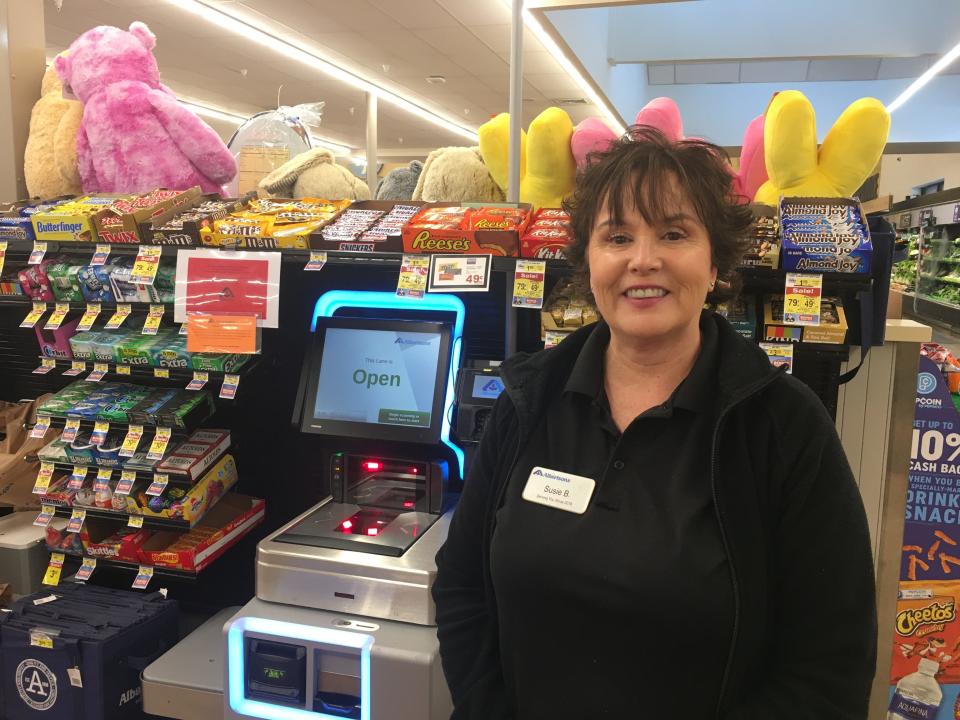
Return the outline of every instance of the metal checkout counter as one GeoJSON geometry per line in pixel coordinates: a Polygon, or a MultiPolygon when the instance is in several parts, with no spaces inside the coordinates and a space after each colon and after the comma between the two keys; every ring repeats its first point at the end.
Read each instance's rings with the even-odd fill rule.
{"type": "Polygon", "coordinates": [[[446,490],[459,487],[464,473],[465,452],[450,439],[455,391],[463,397],[455,431],[467,440],[478,439],[490,407],[503,386],[491,370],[466,370],[458,375],[464,316],[463,302],[454,295],[431,295],[411,301],[389,293],[331,291],[318,300],[313,319],[313,339],[305,357],[293,422],[316,443],[318,461],[329,471],[331,496],[277,530],[258,544],[256,597],[237,612],[222,612],[144,671],[144,711],[167,717],[190,719],[216,717],[321,720],[447,720],[452,707],[440,663],[431,590],[436,571],[434,556],[444,540],[456,495],[446,490]]]}

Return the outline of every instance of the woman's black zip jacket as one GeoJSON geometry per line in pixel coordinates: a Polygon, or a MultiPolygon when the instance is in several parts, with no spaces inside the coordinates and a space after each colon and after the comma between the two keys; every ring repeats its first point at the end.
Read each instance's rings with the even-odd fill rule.
{"type": "MultiPolygon", "coordinates": [[[[831,419],[819,398],[806,385],[780,370],[774,370],[764,352],[741,336],[720,315],[713,315],[719,331],[717,397],[712,453],[712,494],[731,570],[735,605],[734,630],[716,718],[725,720],[861,720],[867,717],[868,700],[875,667],[877,634],[874,578],[869,532],[861,498],[831,419]]],[[[497,611],[490,571],[490,547],[495,516],[519,452],[553,395],[560,392],[593,325],[574,332],[554,349],[507,359],[501,370],[506,390],[497,401],[450,526],[447,542],[437,554],[438,573],[434,587],[442,665],[454,700],[453,720],[517,720],[504,683],[499,657],[497,611]]],[[[696,692],[697,679],[677,674],[677,687],[660,689],[663,694],[696,692]]]]}

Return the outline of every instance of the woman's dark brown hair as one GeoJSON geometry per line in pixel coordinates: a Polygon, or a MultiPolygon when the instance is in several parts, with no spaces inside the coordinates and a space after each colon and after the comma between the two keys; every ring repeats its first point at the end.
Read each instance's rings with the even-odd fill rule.
{"type": "Polygon", "coordinates": [[[744,252],[745,238],[752,221],[752,213],[735,191],[733,174],[724,151],[716,145],[700,140],[669,141],[659,130],[648,126],[633,126],[606,151],[589,154],[586,166],[578,176],[575,192],[563,205],[570,216],[573,237],[566,256],[584,281],[589,275],[586,259],[587,244],[605,202],[613,219],[618,224],[623,222],[626,203],[632,203],[648,224],[657,225],[676,211],[677,191],[687,196],[710,238],[713,262],[718,270],[718,287],[707,296],[707,302],[723,302],[736,296],[739,285],[736,269],[744,252]]]}

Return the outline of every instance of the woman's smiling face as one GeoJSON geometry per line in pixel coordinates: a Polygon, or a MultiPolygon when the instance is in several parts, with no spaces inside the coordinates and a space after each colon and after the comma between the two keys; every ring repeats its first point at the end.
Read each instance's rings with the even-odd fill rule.
{"type": "Polygon", "coordinates": [[[680,191],[677,183],[673,183],[672,201],[664,203],[664,217],[645,217],[632,198],[625,198],[619,214],[612,211],[608,197],[600,208],[588,242],[586,256],[591,288],[599,311],[614,333],[626,340],[645,342],[681,337],[697,323],[707,294],[716,281],[717,269],[713,263],[710,236],[689,199],[680,191]]]}

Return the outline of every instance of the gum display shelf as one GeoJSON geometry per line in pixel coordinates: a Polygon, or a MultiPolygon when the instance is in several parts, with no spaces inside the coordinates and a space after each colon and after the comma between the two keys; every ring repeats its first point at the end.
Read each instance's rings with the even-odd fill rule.
{"type": "MultiPolygon", "coordinates": [[[[171,444],[184,440],[194,430],[198,429],[206,419],[206,418],[186,428],[171,427],[171,444]]],[[[64,429],[67,419],[77,419],[64,416],[52,416],[41,414],[42,417],[50,419],[50,428],[57,429],[64,429]]],[[[143,424],[144,432],[140,445],[141,447],[148,446],[154,435],[154,430],[158,427],[166,427],[147,424],[143,424]]],[[[92,420],[80,418],[80,430],[93,430],[96,422],[101,420],[92,420]]],[[[126,428],[131,424],[138,424],[127,421],[111,421],[103,420],[109,422],[111,429],[118,428],[126,428]]],[[[27,429],[32,428],[33,424],[28,424],[27,429]]]]}
{"type": "MultiPolygon", "coordinates": [[[[192,487],[203,475],[209,468],[215,466],[223,456],[231,451],[231,446],[229,445],[218,454],[213,457],[206,468],[200,473],[200,477],[194,479],[188,476],[166,472],[162,473],[168,475],[168,485],[182,487],[192,487]]],[[[131,469],[119,466],[110,467],[95,465],[87,465],[64,462],[54,462],[54,469],[63,472],[72,473],[73,469],[79,467],[85,468],[88,477],[95,476],[100,469],[110,469],[114,474],[114,479],[119,478],[121,472],[131,469]]],[[[152,470],[133,470],[136,474],[138,480],[152,481],[153,477],[159,471],[152,470]]],[[[139,447],[143,448],[149,445],[142,439],[139,447]]],[[[36,455],[31,455],[29,459],[40,461],[36,455]]]]}
{"type": "MultiPolygon", "coordinates": [[[[110,362],[106,363],[110,369],[104,378],[109,377],[113,380],[121,381],[126,378],[139,379],[151,379],[163,381],[167,381],[172,385],[181,385],[185,387],[193,378],[195,372],[208,372],[208,380],[203,389],[211,391],[211,386],[221,382],[226,374],[238,374],[242,379],[246,377],[260,364],[261,356],[256,354],[239,368],[232,371],[198,371],[188,368],[167,368],[170,377],[163,377],[156,374],[154,370],[163,369],[140,365],[126,365],[110,362]],[[117,372],[118,365],[131,369],[129,374],[117,372]]],[[[74,360],[62,359],[55,359],[55,369],[65,371],[71,370],[74,360]]],[[[88,374],[93,371],[95,361],[75,361],[85,363],[85,370],[75,378],[82,381],[88,374]]],[[[41,360],[50,359],[38,355],[38,366],[41,360]]]]}
{"type": "MultiPolygon", "coordinates": [[[[79,507],[75,508],[86,510],[86,519],[100,519],[121,522],[125,525],[129,522],[129,517],[144,517],[143,528],[154,530],[168,530],[187,531],[197,524],[202,520],[202,516],[192,523],[183,520],[133,515],[129,513],[98,508],[79,507]]],[[[56,506],[55,515],[62,518],[70,518],[74,507],[56,506]]],[[[211,507],[215,506],[216,502],[211,507]]]]}
{"type": "MultiPolygon", "coordinates": [[[[82,312],[86,310],[88,304],[101,304],[101,316],[104,322],[109,318],[108,313],[112,314],[118,305],[117,301],[86,301],[82,302],[69,302],[71,312],[82,312]]],[[[30,308],[35,300],[24,295],[0,295],[0,306],[21,306],[25,308],[30,308]]],[[[174,302],[159,303],[141,302],[124,302],[119,304],[131,305],[132,313],[148,312],[151,305],[162,305],[166,308],[173,308],[174,302]]],[[[36,301],[46,303],[48,313],[53,311],[55,306],[60,301],[52,300],[50,301],[36,301]]]]}
{"type": "MultiPolygon", "coordinates": [[[[61,574],[61,582],[70,582],[72,577],[80,567],[84,557],[89,557],[98,561],[93,576],[93,580],[102,569],[122,570],[132,572],[135,577],[139,573],[140,564],[108,558],[75,554],[61,551],[49,551],[52,552],[64,552],[64,568],[61,574]]],[[[154,568],[153,578],[166,578],[184,580],[197,580],[199,573],[156,566],[149,566],[154,568]]]]}

